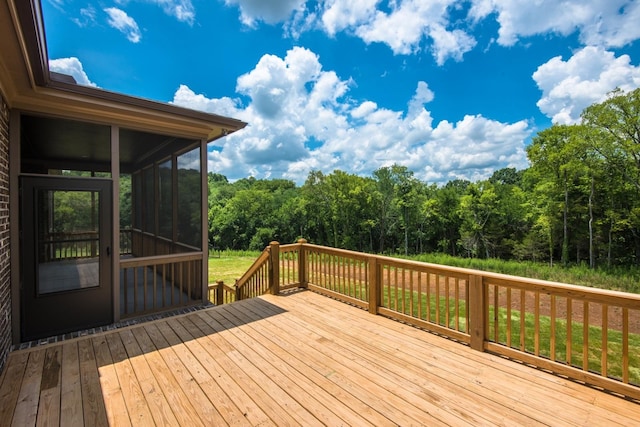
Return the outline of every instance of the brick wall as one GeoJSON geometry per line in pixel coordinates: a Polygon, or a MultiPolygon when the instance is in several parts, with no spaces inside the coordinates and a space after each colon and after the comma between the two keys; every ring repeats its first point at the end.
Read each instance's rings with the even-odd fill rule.
{"type": "Polygon", "coordinates": [[[12,344],[11,329],[11,288],[10,265],[10,238],[9,215],[9,108],[0,91],[0,373],[3,369],[12,344]]]}

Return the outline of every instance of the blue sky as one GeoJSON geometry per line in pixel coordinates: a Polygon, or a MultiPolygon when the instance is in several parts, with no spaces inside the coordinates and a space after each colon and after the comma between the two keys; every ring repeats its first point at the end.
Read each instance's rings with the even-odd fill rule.
{"type": "Polygon", "coordinates": [[[488,178],[497,168],[527,168],[525,147],[536,133],[554,123],[577,123],[583,107],[602,101],[616,86],[628,91],[640,87],[640,1],[634,0],[323,0],[42,0],[51,70],[73,75],[78,83],[241,119],[249,123],[246,128],[209,145],[209,170],[221,173],[233,180],[244,177],[292,179],[301,185],[311,169],[330,173],[335,169],[366,176],[381,167],[397,163],[409,167],[421,181],[442,184],[457,178],[475,180],[488,178]]]}

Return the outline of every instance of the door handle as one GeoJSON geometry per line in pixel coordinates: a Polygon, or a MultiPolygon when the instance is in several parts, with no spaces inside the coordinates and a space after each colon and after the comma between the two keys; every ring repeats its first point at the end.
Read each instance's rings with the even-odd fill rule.
{"type": "Polygon", "coordinates": [[[110,248],[108,245],[106,248],[106,255],[109,256],[110,256],[110,248]]]}

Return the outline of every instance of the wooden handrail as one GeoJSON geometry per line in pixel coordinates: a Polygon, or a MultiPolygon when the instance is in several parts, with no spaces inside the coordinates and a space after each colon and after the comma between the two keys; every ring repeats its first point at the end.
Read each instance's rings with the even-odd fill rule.
{"type": "Polygon", "coordinates": [[[202,252],[193,252],[189,253],[160,255],[143,257],[125,258],[120,260],[120,268],[131,268],[136,267],[157,265],[171,263],[202,260],[203,254],[202,252]]]}
{"type": "Polygon", "coordinates": [[[268,261],[269,257],[269,249],[267,246],[253,264],[249,268],[236,282],[235,287],[241,287],[245,285],[251,277],[255,275],[258,270],[268,261]]]}

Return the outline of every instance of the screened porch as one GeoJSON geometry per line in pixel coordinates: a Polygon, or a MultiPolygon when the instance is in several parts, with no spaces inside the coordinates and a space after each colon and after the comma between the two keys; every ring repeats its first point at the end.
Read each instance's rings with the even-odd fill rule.
{"type": "Polygon", "coordinates": [[[31,339],[116,322],[123,318],[138,316],[203,302],[207,294],[202,290],[206,285],[206,141],[99,124],[58,118],[22,114],[20,139],[22,228],[26,231],[21,243],[25,284],[27,289],[22,296],[23,338],[31,339]],[[91,304],[102,316],[75,315],[91,304]],[[62,306],[62,312],[37,314],[54,306],[62,306]],[[64,319],[58,326],[50,326],[51,319],[64,319]]]}

